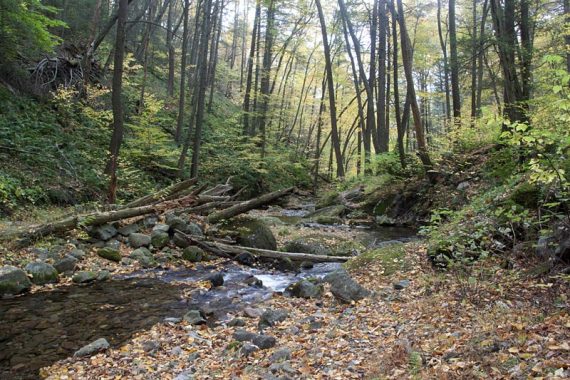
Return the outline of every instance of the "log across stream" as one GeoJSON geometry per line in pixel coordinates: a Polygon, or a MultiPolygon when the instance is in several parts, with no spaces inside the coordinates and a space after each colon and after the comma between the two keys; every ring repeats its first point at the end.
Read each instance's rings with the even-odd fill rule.
{"type": "MultiPolygon", "coordinates": [[[[129,340],[135,333],[149,328],[156,323],[163,323],[166,317],[181,317],[188,309],[200,309],[210,314],[209,324],[222,323],[246,307],[255,305],[267,299],[273,292],[282,291],[290,284],[304,277],[320,277],[338,268],[340,263],[325,263],[315,264],[314,268],[296,273],[282,272],[267,269],[243,267],[229,260],[222,269],[225,285],[214,289],[189,292],[191,283],[203,280],[219,268],[200,264],[193,269],[140,271],[105,282],[88,285],[73,285],[7,299],[0,300],[0,379],[36,379],[40,368],[72,355],[77,349],[94,340],[104,336],[115,348],[129,340]],[[250,286],[252,275],[262,281],[264,286],[250,286]]],[[[396,229],[366,229],[350,228],[366,246],[371,242],[410,237],[413,231],[396,229]]]]}

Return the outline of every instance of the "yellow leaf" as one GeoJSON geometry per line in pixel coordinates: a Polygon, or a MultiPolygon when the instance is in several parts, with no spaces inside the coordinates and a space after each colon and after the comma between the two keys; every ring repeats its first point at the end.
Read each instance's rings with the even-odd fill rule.
{"type": "Polygon", "coordinates": [[[519,349],[516,347],[511,347],[508,349],[508,353],[509,352],[514,354],[519,352],[519,349]]]}

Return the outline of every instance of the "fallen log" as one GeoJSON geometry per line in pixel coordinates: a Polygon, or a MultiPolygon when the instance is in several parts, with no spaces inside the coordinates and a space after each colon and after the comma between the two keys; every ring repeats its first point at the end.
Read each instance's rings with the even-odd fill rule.
{"type": "Polygon", "coordinates": [[[226,252],[233,252],[237,254],[247,252],[255,256],[268,258],[287,259],[287,258],[293,261],[328,262],[344,262],[348,261],[349,257],[339,256],[315,255],[314,254],[300,253],[285,252],[262,249],[239,246],[229,245],[217,242],[213,242],[212,244],[219,249],[226,252]]]}
{"type": "Polygon", "coordinates": [[[257,198],[237,204],[228,208],[220,210],[209,215],[207,220],[211,223],[216,223],[222,220],[231,218],[251,210],[270,203],[291,192],[294,190],[294,187],[289,187],[291,188],[284,189],[263,195],[257,198]]]}
{"type": "Polygon", "coordinates": [[[172,185],[154,193],[137,199],[125,205],[124,208],[130,208],[142,206],[151,204],[170,199],[175,199],[177,194],[187,189],[193,185],[197,182],[197,178],[193,178],[172,185]]]}

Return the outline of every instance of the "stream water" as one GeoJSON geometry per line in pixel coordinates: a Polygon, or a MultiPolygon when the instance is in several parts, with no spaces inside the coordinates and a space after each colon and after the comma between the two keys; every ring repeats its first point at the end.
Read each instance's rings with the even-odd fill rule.
{"type": "MultiPolygon", "coordinates": [[[[194,269],[140,271],[108,281],[86,285],[72,285],[21,296],[16,298],[0,300],[0,379],[36,379],[40,368],[72,355],[77,349],[103,336],[114,346],[119,346],[137,332],[146,329],[168,317],[182,317],[187,310],[199,308],[208,315],[209,323],[217,323],[225,320],[245,307],[254,305],[271,297],[272,293],[282,291],[290,284],[304,277],[320,277],[338,268],[339,264],[316,264],[314,268],[296,273],[277,272],[267,269],[246,268],[229,261],[223,268],[224,286],[208,290],[191,290],[189,284],[206,279],[216,268],[206,265],[199,265],[194,269]],[[252,286],[252,276],[262,281],[263,286],[252,286]]],[[[382,241],[407,238],[413,235],[412,230],[393,228],[366,228],[350,227],[350,231],[364,246],[372,246],[382,241]]],[[[313,225],[309,228],[321,228],[334,233],[335,228],[349,228],[313,225]]],[[[297,215],[282,215],[283,219],[297,218],[297,215]]]]}

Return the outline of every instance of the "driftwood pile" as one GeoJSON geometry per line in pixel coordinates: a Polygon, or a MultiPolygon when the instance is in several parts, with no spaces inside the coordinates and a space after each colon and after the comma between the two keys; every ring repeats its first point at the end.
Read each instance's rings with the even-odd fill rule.
{"type": "MultiPolygon", "coordinates": [[[[170,186],[152,194],[142,197],[114,210],[70,215],[49,223],[21,227],[13,229],[0,230],[0,242],[15,241],[19,246],[28,245],[39,238],[54,234],[62,234],[77,229],[83,229],[150,214],[191,214],[204,216],[208,222],[212,224],[227,220],[256,208],[269,204],[294,191],[293,187],[269,193],[247,201],[239,201],[237,199],[244,189],[239,190],[234,195],[228,195],[234,190],[229,181],[224,184],[220,184],[208,189],[204,186],[196,186],[196,179],[189,179],[170,186]]],[[[233,245],[233,242],[213,238],[209,240],[187,235],[177,231],[191,243],[217,256],[227,258],[233,258],[245,252],[259,257],[274,258],[286,258],[296,261],[331,262],[347,261],[345,257],[339,257],[315,255],[300,253],[291,253],[258,249],[233,245]]]]}

